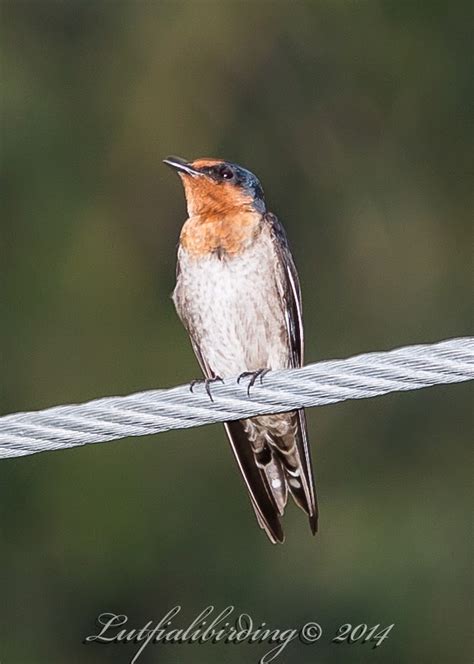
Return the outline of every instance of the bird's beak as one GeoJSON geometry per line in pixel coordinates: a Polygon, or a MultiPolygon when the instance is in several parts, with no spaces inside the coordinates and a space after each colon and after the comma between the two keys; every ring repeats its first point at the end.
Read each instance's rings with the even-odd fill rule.
{"type": "Polygon", "coordinates": [[[185,160],[181,158],[173,156],[170,156],[163,160],[164,163],[177,170],[192,176],[197,176],[204,174],[193,168],[191,164],[185,160]]]}

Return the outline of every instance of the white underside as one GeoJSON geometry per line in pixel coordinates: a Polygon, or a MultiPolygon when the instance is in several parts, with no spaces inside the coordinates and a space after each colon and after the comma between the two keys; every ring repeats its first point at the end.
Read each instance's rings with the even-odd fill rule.
{"type": "Polygon", "coordinates": [[[252,246],[238,257],[219,257],[215,253],[198,259],[190,257],[181,247],[178,254],[180,273],[173,297],[178,312],[210,370],[221,377],[229,377],[245,371],[254,371],[261,368],[283,368],[289,366],[289,345],[282,299],[277,289],[278,264],[271,241],[263,232],[252,246]]]}

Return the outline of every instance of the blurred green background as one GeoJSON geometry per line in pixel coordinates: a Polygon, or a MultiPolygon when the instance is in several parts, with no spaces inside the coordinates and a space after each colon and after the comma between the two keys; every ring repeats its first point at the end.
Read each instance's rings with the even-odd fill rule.
{"type": "MultiPolygon", "coordinates": [[[[1,378],[1,414],[187,382],[200,373],[172,304],[176,243],[186,210],[179,180],[160,161],[167,155],[224,157],[247,166],[261,178],[269,206],[285,224],[300,273],[304,298],[307,362],[469,334],[473,130],[472,3],[333,2],[1,2],[2,95],[1,378]]],[[[469,429],[472,425],[468,385],[457,385],[316,409],[308,413],[321,508],[320,535],[311,538],[305,517],[291,505],[285,518],[286,544],[272,547],[258,527],[220,425],[0,462],[1,541],[0,556],[0,660],[9,664],[128,662],[136,646],[82,644],[102,610],[128,614],[131,628],[158,619],[178,603],[184,608],[175,626],[184,626],[210,603],[220,610],[230,604],[273,627],[289,628],[316,619],[326,632],[314,647],[293,642],[278,660],[285,663],[464,662],[470,660],[471,584],[470,504],[472,500],[469,429]],[[330,644],[339,624],[396,624],[383,646],[330,644]]],[[[157,646],[150,646],[138,661],[170,663],[257,662],[268,646],[157,646]]]]}

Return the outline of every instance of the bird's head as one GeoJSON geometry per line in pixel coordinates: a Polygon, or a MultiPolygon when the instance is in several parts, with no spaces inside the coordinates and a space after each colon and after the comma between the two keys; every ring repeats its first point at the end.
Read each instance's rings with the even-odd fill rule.
{"type": "Polygon", "coordinates": [[[260,183],[256,176],[246,169],[233,163],[217,159],[205,158],[200,158],[190,162],[178,157],[168,157],[163,162],[177,170],[183,182],[187,203],[189,217],[200,215],[217,218],[243,210],[256,211],[261,213],[265,212],[265,204],[263,191],[260,183]]]}

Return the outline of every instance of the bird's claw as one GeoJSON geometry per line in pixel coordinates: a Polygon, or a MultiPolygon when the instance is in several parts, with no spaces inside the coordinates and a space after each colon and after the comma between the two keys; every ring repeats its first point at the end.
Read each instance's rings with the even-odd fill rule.
{"type": "Polygon", "coordinates": [[[239,375],[237,379],[237,383],[240,383],[241,379],[245,378],[250,376],[251,377],[248,384],[247,389],[247,393],[250,397],[250,390],[254,385],[258,378],[261,386],[262,385],[264,376],[271,370],[267,368],[263,368],[255,371],[247,371],[243,372],[239,375]]]}
{"type": "Polygon", "coordinates": [[[211,378],[197,379],[192,380],[190,384],[190,392],[194,392],[195,385],[205,383],[205,389],[209,397],[212,402],[214,401],[211,392],[210,388],[210,384],[217,381],[224,382],[220,376],[215,376],[211,378]]]}

